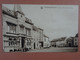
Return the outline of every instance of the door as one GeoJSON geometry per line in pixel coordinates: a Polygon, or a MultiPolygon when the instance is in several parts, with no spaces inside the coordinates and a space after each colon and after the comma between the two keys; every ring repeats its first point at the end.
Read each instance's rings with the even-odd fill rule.
{"type": "Polygon", "coordinates": [[[72,46],[70,42],[69,45],[70,48],[72,46]]]}
{"type": "Polygon", "coordinates": [[[21,44],[22,48],[24,48],[25,40],[24,36],[23,38],[22,36],[21,44]]]}
{"type": "Polygon", "coordinates": [[[34,50],[35,48],[35,42],[34,44],[34,50]]]}

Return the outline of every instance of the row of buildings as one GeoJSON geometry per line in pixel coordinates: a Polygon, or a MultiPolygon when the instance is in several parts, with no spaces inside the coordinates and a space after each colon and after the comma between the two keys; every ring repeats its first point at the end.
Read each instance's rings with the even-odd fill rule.
{"type": "Polygon", "coordinates": [[[68,37],[63,37],[55,39],[51,41],[51,46],[54,47],[78,47],[78,35],[77,33],[74,37],[70,37],[66,38],[68,37]]]}
{"type": "Polygon", "coordinates": [[[11,10],[6,7],[2,6],[2,13],[3,27],[3,48],[4,52],[19,51],[26,51],[32,49],[40,49],[44,47],[48,47],[50,45],[49,41],[49,37],[48,37],[42,32],[45,31],[41,28],[36,27],[32,21],[32,20],[24,16],[26,15],[23,13],[20,5],[14,5],[14,10],[11,10]]]}

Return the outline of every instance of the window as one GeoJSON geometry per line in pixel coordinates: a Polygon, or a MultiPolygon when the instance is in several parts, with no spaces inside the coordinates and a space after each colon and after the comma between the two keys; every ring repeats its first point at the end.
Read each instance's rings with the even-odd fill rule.
{"type": "Polygon", "coordinates": [[[15,45],[14,44],[13,39],[10,37],[9,40],[9,46],[15,45]]]}
{"type": "Polygon", "coordinates": [[[28,46],[31,45],[31,40],[29,39],[27,39],[27,44],[28,46]]]}
{"type": "Polygon", "coordinates": [[[13,46],[18,44],[17,43],[16,38],[10,37],[9,40],[9,46],[13,46]]]}
{"type": "Polygon", "coordinates": [[[26,32],[27,36],[31,36],[31,29],[26,28],[26,32]]]}
{"type": "Polygon", "coordinates": [[[12,30],[13,28],[13,33],[16,33],[16,26],[13,26],[12,30]]]}
{"type": "Polygon", "coordinates": [[[75,45],[77,45],[77,42],[75,42],[75,45]]]}
{"type": "Polygon", "coordinates": [[[12,33],[16,33],[16,25],[12,24],[8,24],[8,32],[12,33]]]}
{"type": "Polygon", "coordinates": [[[20,26],[20,31],[23,35],[24,31],[24,27],[20,26]]]}
{"type": "Polygon", "coordinates": [[[77,41],[77,39],[74,40],[77,41]]]}

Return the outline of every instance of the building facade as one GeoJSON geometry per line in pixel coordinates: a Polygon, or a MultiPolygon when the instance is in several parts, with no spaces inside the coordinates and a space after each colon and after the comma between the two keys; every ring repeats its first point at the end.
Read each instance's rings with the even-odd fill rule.
{"type": "Polygon", "coordinates": [[[73,37],[69,37],[66,42],[66,46],[69,47],[78,47],[78,34],[77,34],[73,37]]]}
{"type": "Polygon", "coordinates": [[[44,43],[43,40],[44,34],[43,33],[43,29],[39,28],[38,27],[39,37],[39,47],[42,48],[43,48],[44,43]]]}
{"type": "Polygon", "coordinates": [[[78,34],[76,34],[74,38],[74,47],[78,47],[78,34]]]}
{"type": "Polygon", "coordinates": [[[32,28],[33,24],[31,20],[25,17],[24,13],[21,11],[20,5],[15,5],[14,8],[14,10],[11,10],[3,6],[2,9],[3,24],[3,49],[5,52],[14,51],[23,51],[24,47],[25,48],[31,49],[31,43],[33,39],[32,36],[31,32],[32,34],[32,28]]]}
{"type": "Polygon", "coordinates": [[[44,34],[43,40],[44,42],[44,46],[43,44],[44,48],[50,47],[50,44],[49,37],[44,34]]]}
{"type": "Polygon", "coordinates": [[[56,47],[56,41],[50,41],[51,48],[52,47],[56,47]]]}
{"type": "Polygon", "coordinates": [[[68,38],[64,37],[60,37],[62,38],[58,38],[51,41],[51,46],[54,47],[65,47],[66,45],[66,39],[68,38]]]}
{"type": "Polygon", "coordinates": [[[38,49],[43,48],[44,42],[43,37],[44,37],[43,33],[43,29],[39,28],[35,26],[34,25],[31,20],[26,17],[25,16],[25,15],[22,11],[21,7],[18,3],[17,6],[15,3],[14,8],[14,10],[11,10],[3,6],[2,7],[2,12],[3,26],[3,49],[5,52],[9,52],[22,51],[27,51],[31,49],[38,49]]]}
{"type": "Polygon", "coordinates": [[[66,42],[66,46],[69,47],[74,47],[74,37],[69,37],[66,42]]]}
{"type": "Polygon", "coordinates": [[[33,24],[33,49],[39,49],[40,48],[39,45],[39,29],[35,26],[33,24]]]}
{"type": "Polygon", "coordinates": [[[66,38],[68,37],[63,37],[55,39],[50,42],[52,47],[78,47],[78,35],[77,33],[74,37],[70,37],[66,38]]]}

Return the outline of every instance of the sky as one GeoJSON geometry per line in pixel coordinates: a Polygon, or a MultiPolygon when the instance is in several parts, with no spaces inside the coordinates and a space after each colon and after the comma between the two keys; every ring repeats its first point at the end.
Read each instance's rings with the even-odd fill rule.
{"type": "MultiPolygon", "coordinates": [[[[31,19],[35,26],[39,27],[43,29],[44,29],[44,34],[48,36],[50,40],[52,40],[56,38],[64,37],[68,37],[75,36],[78,32],[78,10],[79,6],[77,5],[31,5],[27,4],[29,5],[25,4],[26,5],[22,4],[20,5],[23,12],[27,18],[31,19]]],[[[1,5],[4,6],[12,10],[13,10],[14,6],[14,4],[5,4],[1,5]]]]}

